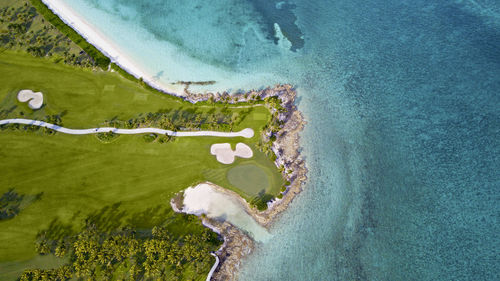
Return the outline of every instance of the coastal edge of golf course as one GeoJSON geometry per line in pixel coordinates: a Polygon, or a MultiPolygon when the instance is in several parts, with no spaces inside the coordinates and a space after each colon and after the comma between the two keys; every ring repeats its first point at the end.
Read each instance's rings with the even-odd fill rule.
{"type": "MultiPolygon", "coordinates": [[[[161,116],[173,122],[177,120],[215,123],[219,120],[232,120],[232,131],[236,132],[249,127],[256,132],[252,138],[235,137],[229,138],[207,136],[174,138],[165,140],[165,136],[150,134],[124,135],[69,135],[27,125],[2,126],[0,132],[0,193],[6,195],[9,191],[19,194],[24,202],[14,217],[0,220],[0,280],[15,280],[25,270],[31,268],[49,269],[68,263],[68,258],[56,258],[53,254],[39,255],[35,249],[36,238],[42,230],[57,226],[59,232],[78,233],[90,216],[115,227],[127,225],[139,233],[145,233],[155,226],[164,226],[174,238],[191,234],[197,235],[206,231],[196,217],[174,213],[168,203],[176,193],[200,182],[208,181],[236,192],[248,201],[257,204],[279,194],[284,181],[271,158],[258,149],[262,131],[272,117],[269,109],[261,104],[240,106],[231,104],[203,103],[194,105],[179,98],[148,89],[113,72],[79,68],[58,63],[46,58],[36,58],[22,52],[2,51],[0,55],[0,119],[20,118],[50,121],[55,118],[61,126],[78,129],[106,127],[112,124],[125,127],[133,122],[151,122],[152,116],[161,116]],[[252,148],[253,158],[237,158],[231,165],[221,164],[210,152],[210,146],[216,143],[230,143],[233,148],[240,142],[252,148]],[[36,111],[17,100],[17,94],[23,88],[43,93],[44,105],[36,111]],[[239,167],[249,168],[250,173],[260,177],[247,177],[235,174],[239,167]],[[248,184],[255,180],[256,185],[248,184]]],[[[211,259],[201,271],[195,270],[187,264],[181,277],[203,280],[215,260],[206,252],[211,259]]],[[[222,242],[211,239],[209,249],[216,250],[222,242]]]]}

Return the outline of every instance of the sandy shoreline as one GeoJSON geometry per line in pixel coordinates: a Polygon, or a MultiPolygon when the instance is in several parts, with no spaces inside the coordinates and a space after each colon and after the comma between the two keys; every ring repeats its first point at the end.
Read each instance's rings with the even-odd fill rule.
{"type": "Polygon", "coordinates": [[[97,31],[98,29],[93,26],[82,18],[72,9],[61,0],[41,0],[44,4],[66,24],[72,28],[90,43],[105,55],[111,59],[111,61],[119,66],[127,72],[138,79],[142,77],[145,82],[152,87],[160,91],[173,95],[180,96],[184,96],[183,85],[168,85],[160,83],[153,78],[153,75],[148,74],[138,64],[127,57],[121,49],[104,35],[97,31]]]}

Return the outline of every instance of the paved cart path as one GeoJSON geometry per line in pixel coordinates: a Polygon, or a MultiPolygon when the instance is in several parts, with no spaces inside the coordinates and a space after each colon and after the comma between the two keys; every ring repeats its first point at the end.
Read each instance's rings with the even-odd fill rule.
{"type": "Polygon", "coordinates": [[[177,132],[156,128],[121,129],[109,127],[82,129],[70,129],[42,121],[36,120],[15,118],[17,119],[8,119],[0,120],[0,125],[11,124],[21,124],[38,126],[48,128],[62,133],[76,135],[80,135],[101,133],[112,132],[118,134],[140,134],[149,133],[164,134],[172,136],[180,137],[203,136],[228,137],[239,137],[250,138],[254,136],[254,131],[250,128],[246,128],[238,132],[228,132],[206,131],[185,131],[177,132]]]}

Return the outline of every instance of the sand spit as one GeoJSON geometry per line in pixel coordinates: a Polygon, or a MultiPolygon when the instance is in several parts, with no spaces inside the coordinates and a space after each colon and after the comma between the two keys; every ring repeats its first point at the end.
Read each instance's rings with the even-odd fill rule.
{"type": "Polygon", "coordinates": [[[43,94],[40,92],[34,92],[31,90],[22,90],[18,92],[17,98],[19,102],[28,102],[28,106],[32,109],[35,110],[40,108],[43,104],[43,94]]]}
{"type": "Polygon", "coordinates": [[[218,221],[227,221],[249,234],[255,241],[264,242],[268,240],[270,236],[269,232],[254,219],[250,213],[251,211],[246,201],[241,198],[238,194],[218,186],[209,182],[205,182],[199,184],[194,187],[190,187],[184,190],[181,211],[188,214],[192,214],[200,216],[203,214],[209,218],[218,221]]]}
{"type": "Polygon", "coordinates": [[[230,143],[220,143],[212,145],[210,150],[212,155],[216,156],[217,161],[224,164],[231,164],[235,161],[235,157],[248,158],[253,157],[253,152],[249,146],[243,143],[236,144],[236,150],[232,151],[230,143]]]}

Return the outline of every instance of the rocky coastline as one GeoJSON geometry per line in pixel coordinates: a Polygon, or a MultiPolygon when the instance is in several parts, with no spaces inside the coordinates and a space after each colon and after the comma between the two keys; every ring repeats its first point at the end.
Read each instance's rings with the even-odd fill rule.
{"type": "MultiPolygon", "coordinates": [[[[296,97],[296,90],[290,85],[277,85],[273,88],[268,88],[258,91],[252,91],[245,93],[230,94],[226,93],[209,94],[193,94],[186,91],[185,100],[193,103],[205,101],[220,102],[235,104],[242,102],[255,102],[274,97],[279,98],[279,106],[271,106],[270,102],[266,104],[279,121],[279,130],[268,128],[263,133],[262,140],[266,142],[274,138],[271,149],[275,155],[275,164],[281,171],[287,185],[280,198],[268,203],[268,208],[264,211],[259,211],[255,208],[250,208],[247,202],[236,193],[212,184],[218,190],[238,199],[247,212],[261,225],[268,228],[277,216],[284,211],[300,191],[307,178],[307,171],[299,143],[300,134],[306,123],[302,114],[295,105],[296,97]]],[[[205,217],[201,217],[203,224],[222,236],[225,244],[215,253],[219,258],[220,262],[210,280],[235,280],[242,260],[251,253],[254,248],[254,241],[245,233],[227,222],[222,222],[205,217]]],[[[171,204],[175,211],[182,212],[182,200],[172,200],[171,204]]]]}

